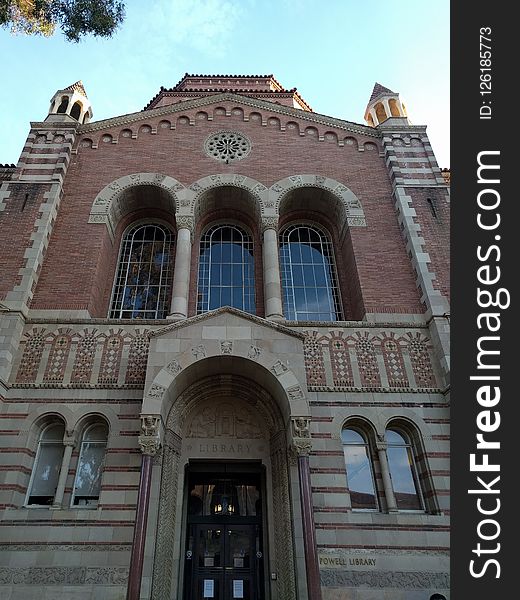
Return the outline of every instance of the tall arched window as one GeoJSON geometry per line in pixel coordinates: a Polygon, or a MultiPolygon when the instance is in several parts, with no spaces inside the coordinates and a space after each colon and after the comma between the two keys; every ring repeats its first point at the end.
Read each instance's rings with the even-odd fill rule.
{"type": "Polygon", "coordinates": [[[163,319],[168,315],[173,272],[172,263],[173,235],[165,226],[154,224],[140,224],[132,226],[123,236],[116,278],[111,303],[110,318],[149,319],[163,319]]]}
{"type": "Polygon", "coordinates": [[[49,506],[53,503],[59,478],[64,449],[63,441],[64,433],[64,423],[52,423],[43,428],[40,434],[37,450],[27,494],[26,505],[49,506]]]}
{"type": "Polygon", "coordinates": [[[93,507],[97,506],[100,493],[102,469],[105,455],[107,440],[107,428],[105,424],[96,423],[86,428],[83,434],[81,444],[73,491],[72,502],[72,506],[84,506],[93,507]]]}
{"type": "Polygon", "coordinates": [[[423,500],[418,480],[412,444],[407,434],[403,432],[388,428],[385,434],[387,445],[387,452],[389,468],[398,509],[403,510],[424,510],[423,500]]]}
{"type": "Polygon", "coordinates": [[[280,235],[280,255],[285,318],[289,320],[301,320],[334,321],[342,319],[340,296],[337,280],[332,243],[326,233],[316,226],[302,225],[294,225],[287,227],[280,235]]]}
{"type": "Polygon", "coordinates": [[[253,242],[251,237],[242,229],[235,225],[226,224],[213,226],[201,236],[200,247],[197,299],[197,315],[223,306],[230,306],[255,314],[255,288],[253,242]]]}
{"type": "Polygon", "coordinates": [[[353,509],[377,510],[378,506],[372,464],[370,457],[370,452],[368,443],[360,432],[351,428],[343,428],[341,436],[342,440],[347,476],[347,484],[350,495],[351,505],[353,509]]]}

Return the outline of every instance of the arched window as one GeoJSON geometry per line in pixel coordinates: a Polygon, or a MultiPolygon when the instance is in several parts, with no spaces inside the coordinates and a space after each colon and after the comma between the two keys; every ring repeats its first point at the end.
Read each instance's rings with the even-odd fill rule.
{"type": "Polygon", "coordinates": [[[401,117],[400,111],[399,110],[396,99],[390,99],[389,101],[389,105],[391,113],[391,116],[396,117],[401,117]]]}
{"type": "Polygon", "coordinates": [[[166,227],[156,224],[140,224],[130,228],[123,237],[122,241],[118,268],[111,303],[110,318],[149,319],[165,319],[169,311],[169,304],[172,281],[172,259],[173,235],[166,227]]]}
{"type": "Polygon", "coordinates": [[[69,103],[69,97],[67,96],[62,96],[60,104],[57,109],[57,113],[66,113],[67,108],[69,103]]]}
{"type": "Polygon", "coordinates": [[[419,485],[412,444],[407,434],[403,432],[388,428],[385,434],[387,445],[387,450],[388,462],[393,488],[398,509],[403,510],[424,510],[423,500],[419,485]]]}
{"type": "Polygon", "coordinates": [[[77,120],[79,120],[82,108],[82,107],[81,103],[77,101],[78,102],[75,102],[70,112],[70,116],[77,120]]]}
{"type": "Polygon", "coordinates": [[[324,231],[315,226],[301,225],[294,225],[287,227],[280,235],[280,255],[285,318],[289,320],[301,320],[334,321],[342,319],[340,296],[337,280],[332,243],[324,231]]]}
{"type": "Polygon", "coordinates": [[[105,455],[107,440],[107,428],[105,424],[96,423],[86,428],[83,434],[81,444],[73,491],[72,502],[72,506],[79,506],[96,507],[98,503],[100,492],[102,469],[105,455]]]}
{"type": "Polygon", "coordinates": [[[235,225],[226,224],[213,226],[201,236],[200,247],[197,299],[197,315],[223,306],[230,306],[255,314],[255,288],[253,242],[251,237],[242,229],[235,225]]]}
{"type": "Polygon", "coordinates": [[[379,125],[380,124],[385,121],[388,117],[385,108],[382,103],[377,103],[375,107],[376,116],[378,120],[379,125]]]}
{"type": "Polygon", "coordinates": [[[37,451],[29,485],[26,501],[26,505],[49,506],[53,503],[59,478],[64,449],[63,441],[64,433],[64,423],[52,423],[43,428],[40,434],[37,451]]]}
{"type": "Polygon", "coordinates": [[[341,435],[343,446],[347,477],[347,485],[350,495],[351,505],[353,509],[362,509],[377,510],[378,506],[373,471],[368,442],[360,432],[351,428],[344,428],[341,435]]]}

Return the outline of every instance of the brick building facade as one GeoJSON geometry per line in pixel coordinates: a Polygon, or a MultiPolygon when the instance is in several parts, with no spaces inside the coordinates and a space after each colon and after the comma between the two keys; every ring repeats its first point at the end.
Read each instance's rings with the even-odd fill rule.
{"type": "Polygon", "coordinates": [[[285,89],[273,76],[203,76],[186,74],[174,88],[161,90],[142,111],[96,122],[81,81],[55,93],[45,121],[33,122],[18,164],[3,166],[0,189],[0,597],[8,599],[198,600],[202,598],[265,600],[441,600],[449,597],[449,188],[435,160],[424,126],[411,125],[398,94],[376,83],[362,125],[315,113],[295,89],[285,89]]]}

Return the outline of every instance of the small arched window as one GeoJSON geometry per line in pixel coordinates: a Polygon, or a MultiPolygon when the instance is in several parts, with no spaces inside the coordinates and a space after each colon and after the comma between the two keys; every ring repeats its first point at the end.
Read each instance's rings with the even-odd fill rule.
{"type": "Polygon", "coordinates": [[[244,230],[234,224],[214,225],[201,236],[200,247],[197,298],[197,315],[224,306],[231,306],[252,314],[256,313],[253,240],[244,230]]]}
{"type": "Polygon", "coordinates": [[[385,121],[388,117],[385,108],[382,103],[380,103],[380,102],[376,104],[375,109],[377,119],[379,124],[380,124],[385,121]]]}
{"type": "Polygon", "coordinates": [[[164,319],[168,314],[173,272],[172,263],[173,235],[166,227],[156,224],[140,224],[132,227],[127,231],[122,240],[119,261],[111,303],[110,318],[125,319],[164,319]]]}
{"type": "Polygon", "coordinates": [[[78,465],[74,484],[72,500],[72,505],[77,506],[96,507],[98,503],[100,492],[102,471],[106,449],[107,439],[107,427],[103,424],[96,423],[87,427],[83,433],[79,455],[78,465]]]}
{"type": "Polygon", "coordinates": [[[406,433],[390,428],[386,430],[387,454],[389,467],[393,488],[398,509],[403,510],[424,510],[424,505],[418,479],[412,443],[406,433]]]}
{"type": "Polygon", "coordinates": [[[62,96],[60,104],[57,109],[57,113],[61,114],[66,113],[68,107],[69,101],[69,97],[67,96],[62,96]]]}
{"type": "Polygon", "coordinates": [[[302,225],[293,225],[288,227],[280,235],[280,256],[285,318],[291,320],[335,321],[343,319],[332,244],[326,233],[316,226],[302,225]]]}
{"type": "Polygon", "coordinates": [[[347,486],[349,490],[352,509],[378,510],[378,506],[375,483],[369,446],[367,441],[359,431],[351,428],[344,428],[341,435],[346,468],[347,480],[347,486]]]}
{"type": "Polygon", "coordinates": [[[70,116],[77,120],[79,120],[81,114],[82,108],[81,102],[76,101],[71,109],[70,116]]]}
{"type": "Polygon", "coordinates": [[[27,494],[26,505],[47,506],[52,505],[54,500],[62,463],[64,448],[63,442],[64,432],[64,423],[52,423],[43,428],[40,434],[37,451],[27,494]]]}

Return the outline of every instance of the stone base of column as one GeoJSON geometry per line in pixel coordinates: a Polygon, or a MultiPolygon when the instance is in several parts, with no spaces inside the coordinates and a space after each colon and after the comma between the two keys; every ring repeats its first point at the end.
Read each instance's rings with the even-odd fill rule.
{"type": "Polygon", "coordinates": [[[178,321],[187,319],[188,318],[184,315],[177,313],[173,313],[166,316],[167,321],[168,320],[171,320],[178,321]]]}
{"type": "Polygon", "coordinates": [[[264,317],[268,320],[273,321],[284,321],[285,319],[283,315],[282,315],[275,314],[264,317]]]}

